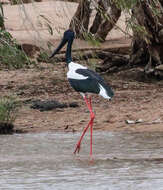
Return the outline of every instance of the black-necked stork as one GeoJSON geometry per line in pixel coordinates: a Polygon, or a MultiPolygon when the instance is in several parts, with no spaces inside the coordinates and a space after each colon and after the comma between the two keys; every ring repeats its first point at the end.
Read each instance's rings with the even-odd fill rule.
{"type": "Polygon", "coordinates": [[[66,61],[68,68],[67,77],[70,84],[74,89],[82,95],[90,112],[90,120],[88,124],[84,130],[78,142],[77,142],[74,154],[77,152],[79,153],[81,144],[81,142],[88,128],[90,127],[91,134],[90,143],[90,156],[92,156],[92,141],[93,123],[95,115],[92,110],[91,95],[88,99],[86,95],[88,93],[94,93],[100,95],[110,101],[114,94],[110,86],[108,86],[105,82],[103,78],[93,71],[84,66],[81,65],[73,62],[72,60],[71,53],[72,44],[75,37],[75,36],[74,32],[69,29],[70,30],[65,31],[64,34],[62,41],[50,57],[51,58],[56,54],[57,54],[62,47],[67,43],[66,56],[66,61]]]}

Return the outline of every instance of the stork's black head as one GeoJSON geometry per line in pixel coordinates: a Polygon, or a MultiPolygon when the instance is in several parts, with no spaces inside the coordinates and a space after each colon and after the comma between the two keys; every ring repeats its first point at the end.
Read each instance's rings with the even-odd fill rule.
{"type": "MultiPolygon", "coordinates": [[[[55,50],[51,56],[49,57],[51,58],[58,53],[65,44],[68,43],[69,48],[68,51],[71,51],[71,46],[75,37],[75,35],[73,31],[69,29],[66,31],[65,31],[62,39],[60,44],[59,45],[55,50]]],[[[70,56],[68,59],[71,59],[70,56]]],[[[67,59],[67,57],[65,58],[67,59]]],[[[67,60],[65,61],[67,62],[67,60]]]]}

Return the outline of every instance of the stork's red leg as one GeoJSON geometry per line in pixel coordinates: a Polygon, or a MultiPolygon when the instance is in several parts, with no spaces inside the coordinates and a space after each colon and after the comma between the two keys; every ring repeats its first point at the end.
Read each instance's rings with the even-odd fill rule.
{"type": "Polygon", "coordinates": [[[79,154],[81,142],[87,130],[90,126],[91,120],[90,120],[88,124],[84,130],[77,144],[76,143],[76,147],[74,153],[75,155],[77,151],[79,154]]]}
{"type": "Polygon", "coordinates": [[[88,128],[91,127],[91,140],[90,151],[90,155],[92,155],[92,129],[94,117],[95,117],[93,111],[92,112],[91,98],[90,98],[88,102],[88,98],[87,100],[86,95],[84,98],[87,106],[90,112],[90,120],[88,124],[84,130],[77,144],[75,149],[74,154],[77,152],[79,153],[80,149],[81,142],[88,128]]]}
{"type": "Polygon", "coordinates": [[[92,156],[92,148],[93,134],[93,119],[92,122],[90,124],[90,130],[91,134],[90,139],[90,156],[92,156]]]}
{"type": "Polygon", "coordinates": [[[89,99],[90,111],[91,117],[90,130],[90,136],[91,134],[90,139],[90,156],[92,156],[92,148],[93,134],[93,124],[94,118],[95,116],[93,112],[92,107],[91,96],[89,99]]]}

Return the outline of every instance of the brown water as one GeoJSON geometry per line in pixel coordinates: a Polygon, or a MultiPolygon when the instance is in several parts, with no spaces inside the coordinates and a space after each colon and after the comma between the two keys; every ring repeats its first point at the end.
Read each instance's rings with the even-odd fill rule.
{"type": "Polygon", "coordinates": [[[80,155],[77,157],[72,154],[76,142],[80,134],[78,133],[73,134],[69,133],[52,133],[30,134],[24,134],[5,136],[0,136],[0,189],[5,190],[24,190],[28,189],[33,190],[103,190],[163,190],[163,133],[145,133],[141,134],[100,132],[94,132],[94,163],[89,163],[89,136],[86,136],[80,155]]]}

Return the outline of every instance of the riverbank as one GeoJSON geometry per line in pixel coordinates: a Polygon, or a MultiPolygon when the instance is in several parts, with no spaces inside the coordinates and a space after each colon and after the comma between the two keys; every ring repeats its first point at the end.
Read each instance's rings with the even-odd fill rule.
{"type": "MultiPolygon", "coordinates": [[[[0,96],[9,95],[15,95],[22,103],[22,107],[14,124],[16,130],[27,132],[57,131],[74,132],[83,130],[89,120],[89,113],[81,96],[71,88],[67,80],[66,75],[67,68],[65,67],[65,63],[57,63],[53,65],[52,64],[40,63],[39,68],[15,70],[16,71],[0,71],[0,75],[1,87],[0,96]],[[39,111],[41,110],[31,108],[32,103],[37,100],[45,101],[54,100],[68,105],[75,102],[78,106],[72,107],[59,108],[48,111],[39,111]]],[[[113,100],[108,102],[108,101],[98,96],[93,95],[93,103],[94,111],[96,116],[94,125],[94,129],[98,130],[119,131],[132,131],[136,132],[147,131],[163,131],[163,106],[162,101],[163,85],[163,81],[150,81],[143,78],[143,69],[133,69],[103,76],[107,82],[111,85],[115,93],[113,100]],[[130,120],[134,121],[142,119],[142,122],[133,124],[127,124],[125,120],[130,120]]]]}
{"type": "MultiPolygon", "coordinates": [[[[10,95],[14,95],[22,102],[22,106],[18,114],[18,116],[14,124],[16,130],[24,132],[60,131],[70,132],[81,131],[87,124],[89,120],[89,113],[81,96],[72,89],[68,83],[66,76],[67,69],[64,62],[55,62],[54,64],[48,63],[37,63],[37,67],[28,69],[12,70],[0,70],[0,96],[10,95]],[[54,100],[68,105],[75,102],[78,106],[53,109],[49,111],[42,111],[31,108],[33,102],[40,101],[49,101],[54,100]]],[[[93,105],[96,116],[94,126],[94,130],[123,131],[132,131],[136,132],[149,131],[163,131],[163,105],[162,101],[163,87],[163,82],[159,81],[151,80],[144,78],[143,68],[133,68],[128,70],[123,70],[116,73],[103,75],[105,79],[112,87],[115,93],[114,99],[110,102],[102,98],[95,95],[93,97],[93,105]]],[[[13,6],[6,5],[4,10],[6,21],[6,27],[12,34],[20,44],[30,44],[39,46],[48,42],[49,40],[56,46],[64,31],[68,26],[70,20],[73,15],[77,5],[76,3],[66,3],[58,2],[44,2],[24,5],[25,7],[15,5],[13,6]],[[42,14],[52,22],[54,33],[52,37],[48,32],[48,28],[43,17],[37,17],[42,14]],[[71,10],[67,7],[71,6],[71,10]],[[60,21],[58,18],[60,15],[60,21]]],[[[108,36],[106,41],[100,48],[113,50],[116,51],[129,49],[131,41],[120,31],[115,28],[108,36]]],[[[95,49],[87,43],[80,40],[76,40],[73,47],[73,51],[85,49],[95,49]]],[[[93,69],[101,61],[97,60],[88,60],[81,63],[93,69]]],[[[125,29],[123,16],[118,23],[119,28],[125,29]]]]}

